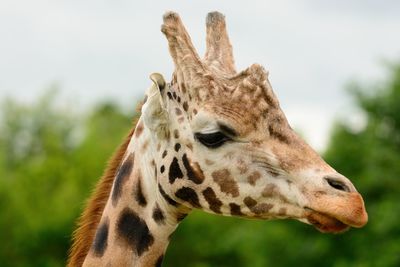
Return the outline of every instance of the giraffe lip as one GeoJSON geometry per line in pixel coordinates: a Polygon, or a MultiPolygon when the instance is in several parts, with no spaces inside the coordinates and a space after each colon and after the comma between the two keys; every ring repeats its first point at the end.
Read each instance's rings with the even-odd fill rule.
{"type": "Polygon", "coordinates": [[[350,228],[350,226],[335,218],[331,216],[317,211],[307,207],[305,209],[306,213],[305,217],[309,223],[313,225],[315,228],[321,232],[326,233],[340,233],[344,232],[350,228]]]}

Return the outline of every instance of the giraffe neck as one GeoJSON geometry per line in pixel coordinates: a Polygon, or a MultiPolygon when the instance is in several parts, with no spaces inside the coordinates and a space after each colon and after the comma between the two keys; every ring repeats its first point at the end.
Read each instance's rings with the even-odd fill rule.
{"type": "Polygon", "coordinates": [[[143,123],[140,119],[134,134],[131,140],[114,181],[113,187],[99,223],[92,246],[82,266],[160,266],[171,235],[177,227],[181,211],[170,203],[175,204],[173,200],[168,198],[157,183],[157,146],[154,140],[151,140],[149,130],[143,127],[143,123]]]}

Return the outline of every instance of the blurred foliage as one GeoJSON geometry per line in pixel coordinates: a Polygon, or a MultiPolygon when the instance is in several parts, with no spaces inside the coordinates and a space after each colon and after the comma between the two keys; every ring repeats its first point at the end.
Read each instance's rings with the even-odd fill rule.
{"type": "MultiPolygon", "coordinates": [[[[183,221],[174,235],[165,259],[164,266],[192,266],[197,267],[220,266],[344,266],[400,266],[400,204],[400,102],[400,65],[392,66],[386,82],[373,89],[354,85],[351,91],[357,105],[366,116],[365,126],[358,130],[347,122],[337,122],[325,155],[326,160],[342,173],[350,178],[364,197],[370,218],[368,225],[361,229],[353,229],[342,235],[320,234],[310,226],[293,221],[261,221],[215,216],[196,211],[183,221]]],[[[0,248],[0,266],[64,266],[75,219],[79,216],[85,200],[102,172],[106,161],[131,127],[131,118],[112,103],[98,105],[90,112],[75,112],[73,107],[59,107],[54,93],[50,91],[33,104],[26,105],[10,100],[4,101],[1,109],[0,130],[0,226],[2,230],[0,248]]]]}
{"type": "Polygon", "coordinates": [[[25,105],[8,99],[2,103],[0,133],[0,227],[1,231],[0,254],[0,266],[64,266],[75,220],[79,216],[84,202],[99,177],[111,153],[118,145],[131,126],[131,119],[120,111],[115,105],[109,103],[96,106],[93,111],[83,117],[73,113],[74,107],[60,108],[57,104],[55,92],[52,90],[40,98],[35,104],[25,105]]]}

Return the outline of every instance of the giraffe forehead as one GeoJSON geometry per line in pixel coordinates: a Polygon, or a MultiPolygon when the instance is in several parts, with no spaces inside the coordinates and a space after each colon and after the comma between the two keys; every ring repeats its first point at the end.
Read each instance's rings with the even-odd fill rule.
{"type": "Polygon", "coordinates": [[[222,103],[227,106],[239,107],[241,108],[250,106],[255,109],[264,110],[270,107],[275,107],[279,106],[279,102],[272,89],[265,83],[255,83],[243,81],[239,83],[232,83],[222,80],[208,87],[200,86],[198,90],[203,90],[207,96],[204,100],[199,98],[200,102],[205,102],[217,105],[222,103]]]}
{"type": "Polygon", "coordinates": [[[213,102],[216,104],[227,101],[233,104],[237,104],[241,107],[248,107],[257,108],[262,110],[270,106],[279,107],[279,102],[272,89],[267,77],[268,75],[262,66],[255,64],[249,68],[235,76],[230,77],[220,76],[221,75],[210,70],[202,75],[200,80],[198,77],[192,77],[188,78],[181,75],[180,76],[174,75],[171,84],[172,90],[185,94],[188,94],[191,102],[192,99],[187,89],[187,87],[191,89],[193,100],[201,104],[206,103],[213,102]]]}
{"type": "MultiPolygon", "coordinates": [[[[206,127],[213,128],[217,128],[215,122],[212,126],[211,120],[218,120],[226,123],[234,128],[239,130],[239,134],[244,135],[256,131],[261,130],[261,134],[268,126],[272,120],[274,125],[278,125],[282,123],[281,129],[287,128],[285,116],[279,106],[279,102],[270,85],[263,70],[260,75],[251,75],[235,80],[235,78],[229,79],[222,78],[217,75],[212,75],[208,76],[208,83],[198,83],[198,80],[191,81],[190,86],[196,93],[192,100],[189,94],[188,101],[183,101],[188,107],[183,106],[184,110],[197,115],[198,111],[202,110],[208,113],[209,120],[206,127]]],[[[173,82],[172,88],[179,89],[185,86],[183,82],[173,82]]],[[[250,73],[255,70],[249,70],[250,73]]]]}
{"type": "Polygon", "coordinates": [[[244,101],[238,101],[235,99],[229,99],[225,98],[217,101],[212,101],[201,106],[197,116],[195,116],[193,121],[196,126],[195,128],[200,128],[206,130],[212,130],[218,128],[216,124],[220,123],[225,124],[236,131],[241,136],[245,136],[251,134],[261,135],[261,138],[269,135],[269,128],[273,128],[275,131],[284,132],[291,131],[291,130],[283,113],[279,107],[268,106],[268,103],[259,101],[249,104],[244,101]]]}

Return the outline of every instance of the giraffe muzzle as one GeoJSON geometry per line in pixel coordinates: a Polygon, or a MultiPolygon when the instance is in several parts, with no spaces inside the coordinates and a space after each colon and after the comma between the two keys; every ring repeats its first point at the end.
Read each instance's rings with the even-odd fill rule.
{"type": "Polygon", "coordinates": [[[346,192],[336,195],[325,194],[320,191],[312,195],[309,207],[305,207],[305,216],[307,220],[319,230],[323,232],[330,232],[337,233],[345,231],[350,227],[361,228],[368,222],[368,214],[367,214],[362,196],[357,192],[346,192]]]}

